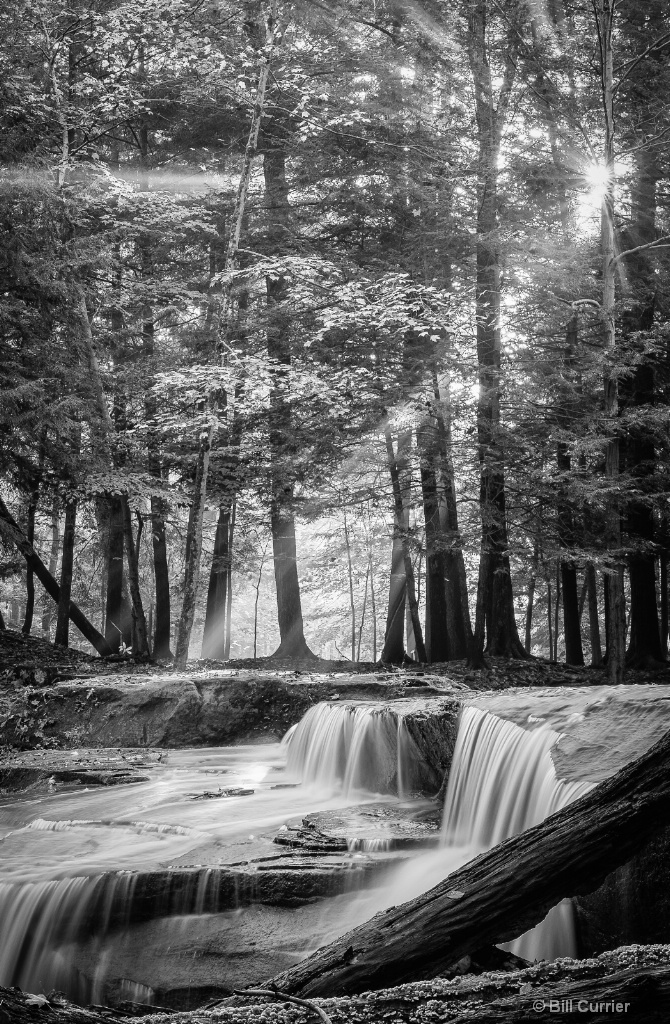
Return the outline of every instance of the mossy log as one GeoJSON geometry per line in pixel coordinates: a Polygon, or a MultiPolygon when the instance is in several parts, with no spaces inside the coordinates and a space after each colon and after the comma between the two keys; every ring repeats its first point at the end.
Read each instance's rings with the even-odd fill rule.
{"type": "Polygon", "coordinates": [[[465,865],[420,897],[381,913],[263,985],[274,984],[283,991],[302,996],[350,994],[437,975],[464,956],[489,945],[511,940],[542,920],[549,910],[563,898],[593,891],[613,869],[624,863],[670,820],[670,732],[646,753],[572,804],[532,828],[509,839],[465,865]]]}

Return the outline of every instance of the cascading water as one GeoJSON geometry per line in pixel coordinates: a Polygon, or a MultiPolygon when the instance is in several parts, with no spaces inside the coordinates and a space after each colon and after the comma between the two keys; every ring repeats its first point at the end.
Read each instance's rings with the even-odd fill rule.
{"type": "MultiPolygon", "coordinates": [[[[550,752],[559,735],[545,726],[530,731],[476,708],[467,707],[463,711],[447,788],[443,817],[442,846],[452,848],[464,848],[473,856],[540,822],[588,791],[591,784],[576,782],[566,783],[557,779],[550,752]]],[[[528,959],[554,959],[558,956],[574,955],[576,948],[571,902],[566,899],[548,914],[543,922],[507,946],[513,952],[528,959]]]]}
{"type": "Polygon", "coordinates": [[[306,784],[316,784],[330,789],[339,788],[345,796],[360,790],[370,793],[397,793],[401,796],[407,795],[410,783],[412,763],[418,754],[402,717],[384,708],[353,704],[349,705],[319,703],[309,710],[288,737],[287,770],[306,784]]]}
{"type": "MultiPolygon", "coordinates": [[[[151,1003],[164,994],[161,983],[121,953],[141,922],[166,919],[168,950],[182,924],[264,902],[256,891],[241,891],[238,876],[218,867],[165,867],[207,847],[237,863],[246,843],[269,842],[282,824],[315,809],[326,811],[349,808],[352,793],[357,805],[381,802],[371,794],[384,794],[383,806],[395,814],[395,794],[407,799],[425,767],[406,717],[415,705],[408,701],[392,705],[326,704],[314,706],[288,736],[282,754],[275,748],[248,748],[202,754],[202,750],[171,755],[175,768],[144,785],[108,791],[55,794],[38,799],[40,817],[33,802],[0,804],[0,841],[4,855],[0,890],[0,984],[15,984],[32,991],[62,990],[80,1002],[132,999],[151,1003]],[[192,791],[206,785],[212,798],[212,771],[250,796],[207,803],[192,791]],[[298,788],[281,782],[284,757],[290,776],[303,782],[298,788]]],[[[586,791],[587,785],[558,783],[549,752],[558,735],[545,727],[529,731],[474,708],[463,710],[447,789],[441,849],[413,854],[393,877],[383,873],[384,886],[338,904],[341,910],[325,909],[323,931],[313,933],[319,944],[384,908],[418,895],[484,849],[532,825],[586,791]],[[344,905],[351,907],[351,916],[344,921],[344,905]]],[[[513,945],[521,955],[551,957],[572,952],[570,904],[555,910],[545,922],[513,945]]],[[[380,828],[380,837],[351,838],[350,857],[389,855],[383,819],[355,810],[365,827],[380,828]]],[[[404,814],[416,807],[403,801],[404,814]]],[[[237,941],[232,923],[229,941],[237,941]]]]}
{"type": "MultiPolygon", "coordinates": [[[[544,726],[529,730],[473,707],[466,707],[462,713],[445,798],[440,849],[417,855],[398,869],[383,889],[359,898],[347,917],[345,930],[340,925],[327,937],[331,938],[387,908],[418,896],[470,860],[505,839],[536,824],[591,789],[590,783],[566,783],[557,779],[550,752],[559,734],[544,726]]],[[[356,728],[366,736],[369,753],[380,749],[388,759],[388,747],[405,767],[397,771],[397,780],[409,772],[409,761],[400,756],[399,725],[392,729],[388,721],[378,715],[353,717],[351,709],[318,705],[300,722],[291,744],[300,733],[300,749],[288,755],[296,770],[302,765],[303,779],[309,771],[324,779],[362,779],[374,774],[367,758],[362,765],[355,761],[364,745],[345,742],[356,728]]],[[[549,912],[544,922],[505,947],[530,960],[574,955],[576,951],[572,906],[568,899],[549,912]]]]}

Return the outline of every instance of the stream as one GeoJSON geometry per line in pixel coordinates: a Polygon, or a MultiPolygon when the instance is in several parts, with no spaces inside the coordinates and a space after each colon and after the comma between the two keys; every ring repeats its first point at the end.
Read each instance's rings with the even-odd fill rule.
{"type": "MultiPolygon", "coordinates": [[[[442,815],[441,808],[407,789],[413,761],[422,756],[410,739],[401,712],[354,702],[315,704],[282,744],[170,751],[147,771],[147,782],[86,790],[76,787],[33,797],[5,797],[0,805],[0,983],[35,992],[63,991],[75,1001],[117,1005],[125,1000],[179,1007],[196,1005],[238,987],[267,979],[378,911],[417,896],[483,850],[528,827],[588,791],[591,781],[558,781],[550,753],[559,736],[548,721],[528,715],[527,728],[472,706],[463,709],[442,815]],[[312,854],[272,842],[276,836],[285,839],[312,813],[350,840],[337,852],[312,854]],[[402,840],[406,827],[420,836],[413,850],[402,840]],[[395,792],[382,792],[393,773],[395,792]]],[[[563,901],[539,926],[507,946],[529,960],[575,954],[576,942],[570,901],[563,901]]]]}

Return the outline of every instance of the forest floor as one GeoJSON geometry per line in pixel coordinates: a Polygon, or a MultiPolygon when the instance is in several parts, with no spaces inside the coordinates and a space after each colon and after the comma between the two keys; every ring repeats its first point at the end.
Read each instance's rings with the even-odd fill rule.
{"type": "MultiPolygon", "coordinates": [[[[303,662],[268,657],[219,662],[203,660],[188,662],[188,672],[227,671],[293,672],[304,675],[375,673],[377,680],[384,674],[394,683],[400,677],[409,677],[408,685],[430,685],[431,677],[452,681],[476,690],[503,689],[522,686],[593,686],[607,684],[607,676],[605,667],[569,666],[542,658],[516,659],[488,658],[488,668],[477,671],[470,669],[464,660],[422,665],[409,661],[398,667],[370,662],[332,661],[315,657],[303,662]]],[[[168,663],[136,660],[131,656],[120,655],[104,658],[72,648],[59,647],[38,637],[8,629],[0,632],[0,693],[17,685],[46,685],[71,679],[114,674],[182,674],[168,663]]],[[[670,663],[655,668],[627,670],[625,682],[629,684],[670,683],[670,663]]]]}

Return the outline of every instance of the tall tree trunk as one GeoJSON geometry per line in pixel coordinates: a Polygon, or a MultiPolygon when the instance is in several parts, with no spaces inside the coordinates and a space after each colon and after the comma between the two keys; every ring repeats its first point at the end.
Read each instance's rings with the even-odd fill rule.
{"type": "MultiPolygon", "coordinates": [[[[280,635],[280,645],[276,656],[294,658],[313,656],[305,641],[298,574],[293,504],[294,494],[294,472],[291,464],[295,449],[292,433],[292,421],[290,403],[290,315],[287,308],[288,284],[285,277],[280,275],[266,280],[269,318],[267,336],[268,354],[273,364],[270,443],[271,457],[271,524],[280,635]]],[[[265,201],[270,221],[269,234],[274,247],[280,250],[285,243],[289,225],[290,212],[286,174],[286,155],[282,149],[272,149],[264,154],[265,201]]]]}
{"type": "MultiPolygon", "coordinates": [[[[498,161],[502,131],[515,73],[514,51],[520,37],[517,25],[511,27],[508,39],[503,80],[497,106],[494,101],[487,49],[486,0],[478,0],[471,7],[468,19],[468,56],[474,84],[479,151],[478,156],[478,190],[476,298],[477,350],[479,371],[478,440],[480,467],[480,502],[482,529],[479,584],[485,617],[488,652],[493,655],[525,658],[526,654],[520,641],[515,617],[507,531],[504,462],[500,414],[501,364],[500,299],[500,259],[498,237],[497,204],[498,161]]],[[[475,638],[478,644],[482,642],[481,627],[475,638]]]]}
{"type": "Polygon", "coordinates": [[[589,619],[589,629],[591,649],[591,665],[600,666],[603,662],[601,645],[596,574],[593,563],[588,562],[585,567],[585,575],[587,587],[589,619]]]}
{"type": "Polygon", "coordinates": [[[177,633],[175,649],[175,666],[181,669],[185,668],[188,659],[191,635],[195,617],[202,543],[202,529],[210,456],[212,431],[207,416],[201,426],[192,501],[187,526],[185,552],[185,574],[181,613],[177,633]]]}
{"type": "MultiPolygon", "coordinates": [[[[628,503],[626,526],[630,544],[634,549],[628,558],[630,585],[630,638],[626,661],[632,667],[645,667],[665,660],[665,652],[661,640],[657,600],[654,543],[656,539],[655,515],[650,499],[657,485],[654,480],[657,458],[652,430],[635,421],[629,430],[622,454],[627,470],[633,476],[635,495],[628,503]]],[[[656,237],[656,188],[660,174],[654,155],[642,149],[636,155],[636,177],[631,192],[632,221],[626,233],[626,243],[631,249],[650,244],[656,237]]],[[[623,333],[648,332],[653,328],[657,284],[653,265],[646,250],[631,253],[625,260],[625,272],[623,276],[629,296],[629,307],[623,318],[623,333]]],[[[643,414],[655,403],[655,372],[651,358],[647,356],[636,366],[631,380],[623,382],[622,393],[643,414]]]]}
{"type": "Polygon", "coordinates": [[[74,556],[77,501],[73,498],[66,505],[62,547],[60,579],[59,583],[60,591],[59,595],[57,621],[55,637],[55,644],[67,647],[69,642],[69,623],[74,556]]]}
{"type": "Polygon", "coordinates": [[[537,539],[534,544],[533,553],[531,564],[531,571],[529,576],[526,615],[525,628],[525,639],[524,648],[527,655],[530,655],[532,643],[532,628],[534,601],[535,592],[537,577],[537,569],[539,552],[537,539]]]}
{"type": "MultiPolygon", "coordinates": [[[[60,548],[60,516],[58,500],[54,495],[52,506],[51,521],[51,542],[48,571],[51,577],[55,578],[57,567],[58,552],[60,548]]],[[[53,604],[49,601],[46,605],[42,617],[42,631],[46,638],[50,640],[51,623],[53,615],[53,604]]]]}
{"type": "MultiPolygon", "coordinates": [[[[150,498],[153,566],[155,591],[155,621],[153,637],[153,658],[166,660],[171,657],[170,643],[171,637],[171,602],[166,531],[167,502],[159,494],[152,494],[150,498]]],[[[147,444],[147,462],[149,473],[159,482],[163,476],[157,438],[153,426],[156,422],[157,402],[149,385],[145,389],[145,415],[149,430],[147,444]]],[[[146,306],[142,326],[143,348],[144,355],[149,365],[148,371],[151,376],[151,365],[154,355],[154,327],[150,308],[146,306]]],[[[143,248],[142,256],[144,268],[149,257],[143,248]]]]}
{"type": "MultiPolygon", "coordinates": [[[[404,528],[404,506],[400,519],[396,517],[394,497],[394,527],[393,531],[388,606],[383,648],[381,654],[381,661],[386,664],[401,664],[405,656],[404,634],[405,630],[405,615],[407,591],[404,550],[402,535],[404,528]]],[[[399,466],[404,466],[410,442],[410,434],[404,430],[399,432],[396,461],[399,466]]]]}
{"type": "Polygon", "coordinates": [[[445,542],[441,527],[436,465],[436,427],[426,416],[417,429],[417,446],[419,451],[426,543],[425,643],[427,660],[431,662],[447,661],[449,657],[449,641],[447,621],[447,609],[446,576],[444,552],[445,542]]]}
{"type": "MultiPolygon", "coordinates": [[[[565,660],[568,665],[584,665],[582,644],[576,564],[572,558],[560,557],[560,581],[563,598],[565,653],[565,660]]],[[[578,313],[575,310],[567,326],[563,366],[564,377],[560,385],[557,401],[557,418],[559,426],[568,431],[574,422],[572,384],[569,378],[575,364],[578,335],[578,313]]],[[[558,511],[558,534],[561,547],[570,548],[574,545],[576,529],[569,489],[566,482],[558,511]]],[[[560,439],[557,446],[557,468],[567,482],[571,469],[571,455],[567,444],[560,439]]],[[[557,606],[558,610],[558,583],[557,579],[557,606]]]]}
{"type": "Polygon", "coordinates": [[[122,643],[127,647],[132,647],[132,618],[124,587],[124,530],[122,502],[120,497],[112,496],[107,501],[106,547],[106,566],[107,588],[105,635],[108,644],[115,651],[119,650],[122,643]]]}
{"type": "Polygon", "coordinates": [[[469,600],[461,534],[459,527],[454,465],[452,455],[450,384],[449,376],[444,371],[440,379],[434,370],[433,377],[434,411],[440,455],[440,471],[443,505],[440,509],[440,520],[446,544],[443,558],[444,564],[449,658],[455,660],[464,658],[468,656],[473,637],[469,606],[469,600]]]}
{"type": "MultiPolygon", "coordinates": [[[[602,308],[602,338],[606,356],[613,353],[616,345],[615,312],[614,186],[615,180],[614,145],[614,112],[613,31],[615,15],[615,0],[596,0],[595,6],[601,59],[601,77],[605,139],[603,162],[607,172],[607,182],[601,208],[602,308]]],[[[610,561],[605,571],[608,610],[607,621],[607,655],[608,675],[611,683],[616,684],[623,682],[625,657],[625,615],[624,572],[621,551],[621,516],[617,498],[619,475],[619,441],[616,422],[619,413],[618,380],[609,370],[609,365],[606,361],[603,382],[605,416],[610,421],[605,456],[605,474],[611,486],[612,495],[607,517],[607,546],[610,553],[610,561]]]]}
{"type": "Polygon", "coordinates": [[[224,658],[226,661],[230,659],[232,614],[232,562],[233,546],[236,517],[236,500],[233,498],[230,521],[228,545],[229,555],[226,577],[227,595],[227,599],[225,623],[225,635],[224,658]]]}
{"type": "MultiPolygon", "coordinates": [[[[40,440],[37,466],[31,484],[30,495],[27,513],[27,528],[26,535],[30,544],[34,546],[35,528],[35,520],[38,507],[46,454],[47,428],[42,431],[40,440]]],[[[26,605],[22,630],[25,635],[31,634],[34,613],[35,595],[34,574],[31,568],[26,566],[26,605]]]]}
{"type": "Polygon", "coordinates": [[[344,528],[345,544],[347,560],[350,608],[351,624],[350,622],[351,636],[351,661],[354,662],[358,661],[356,654],[356,616],[354,596],[353,569],[349,531],[345,509],[344,514],[344,528]]]}
{"type": "MultiPolygon", "coordinates": [[[[34,575],[31,567],[26,567],[26,605],[22,630],[25,635],[29,635],[32,628],[34,609],[35,596],[34,575]]],[[[35,527],[35,518],[37,509],[39,492],[39,485],[31,495],[28,508],[26,537],[31,545],[34,545],[35,527]]]]}
{"type": "Polygon", "coordinates": [[[390,427],[387,422],[385,429],[386,446],[393,491],[394,503],[394,532],[399,532],[402,550],[407,599],[414,638],[417,660],[421,663],[425,663],[427,659],[419,616],[415,588],[414,572],[405,523],[405,505],[403,499],[403,490],[400,477],[400,468],[394,452],[390,427]]]}
{"type": "Polygon", "coordinates": [[[553,635],[552,597],[551,580],[547,570],[546,582],[547,588],[547,622],[548,632],[549,654],[549,660],[553,659],[554,644],[553,635]]]}
{"type": "Polygon", "coordinates": [[[137,547],[134,541],[130,508],[128,500],[126,496],[121,498],[122,505],[123,523],[128,572],[128,580],[132,604],[133,630],[133,653],[140,657],[148,657],[149,653],[147,627],[141,594],[138,556],[139,540],[139,529],[137,547]]]}
{"type": "Polygon", "coordinates": [[[230,510],[224,507],[219,508],[207,597],[205,624],[201,656],[205,659],[224,660],[226,643],[226,618],[228,573],[230,554],[229,545],[230,523],[230,510]]]}
{"type": "Polygon", "coordinates": [[[669,538],[668,523],[666,514],[662,512],[659,539],[661,549],[659,559],[660,610],[661,614],[661,646],[663,657],[667,659],[668,651],[669,616],[668,611],[668,544],[669,538]]]}

